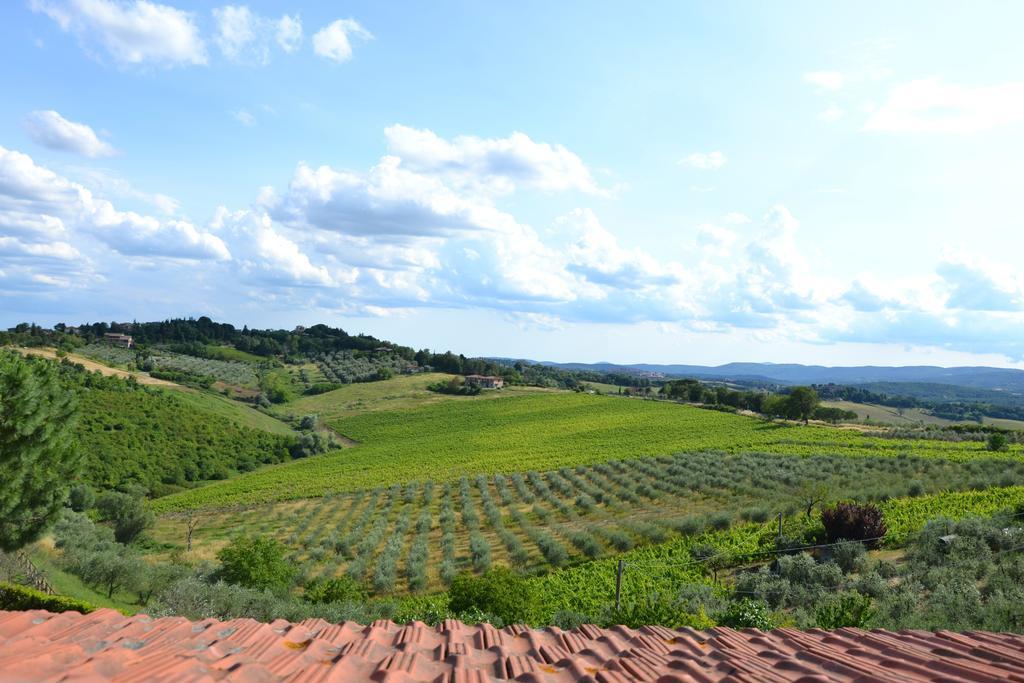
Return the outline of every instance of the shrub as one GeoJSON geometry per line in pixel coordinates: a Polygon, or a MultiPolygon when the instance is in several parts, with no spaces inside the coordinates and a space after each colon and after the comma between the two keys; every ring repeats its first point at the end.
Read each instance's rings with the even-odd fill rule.
{"type": "Polygon", "coordinates": [[[838,595],[819,606],[815,613],[815,623],[819,628],[832,629],[848,627],[863,628],[869,626],[876,613],[872,606],[871,598],[854,591],[849,591],[838,595]]]}
{"type": "Polygon", "coordinates": [[[480,577],[464,574],[455,577],[449,589],[449,608],[458,615],[474,609],[496,616],[506,624],[525,623],[533,617],[537,610],[537,596],[531,583],[524,578],[504,567],[494,567],[480,577]]]}
{"type": "Polygon", "coordinates": [[[832,548],[832,558],[845,574],[863,569],[866,563],[866,551],[862,542],[855,541],[842,542],[832,548]]]}
{"type": "Polygon", "coordinates": [[[92,611],[96,608],[85,602],[64,596],[47,594],[21,585],[0,582],[0,610],[18,611],[29,610],[44,610],[55,613],[70,611],[76,611],[84,614],[92,611]]]}
{"type": "Polygon", "coordinates": [[[226,582],[260,590],[284,591],[288,588],[295,573],[294,567],[286,560],[283,546],[276,539],[264,537],[237,537],[219,552],[217,556],[222,563],[218,575],[226,582]]]}
{"type": "Polygon", "coordinates": [[[711,516],[708,523],[710,527],[716,530],[724,530],[728,529],[732,522],[732,518],[729,513],[721,512],[722,513],[717,513],[711,516]]]}
{"type": "Polygon", "coordinates": [[[747,597],[734,602],[722,613],[717,615],[716,619],[720,625],[735,628],[755,628],[765,631],[775,628],[776,624],[775,618],[766,602],[762,600],[752,600],[747,597]]]}
{"type": "Polygon", "coordinates": [[[366,591],[363,585],[347,576],[343,576],[324,580],[315,581],[307,585],[303,597],[307,603],[320,604],[336,602],[355,602],[365,600],[366,596],[366,591]]]}
{"type": "Polygon", "coordinates": [[[653,623],[671,628],[682,628],[686,627],[704,630],[715,627],[716,623],[701,610],[694,614],[683,611],[679,605],[656,594],[652,594],[645,599],[627,602],[621,605],[619,609],[609,608],[602,614],[600,621],[606,626],[622,624],[636,629],[653,623]]]}
{"type": "Polygon", "coordinates": [[[871,547],[877,546],[880,538],[884,536],[887,531],[882,513],[879,508],[871,504],[839,503],[832,507],[823,509],[821,515],[827,539],[831,543],[846,540],[864,541],[871,547]]]}
{"type": "Polygon", "coordinates": [[[82,512],[93,507],[95,503],[95,491],[87,484],[78,484],[71,489],[69,496],[69,504],[72,509],[77,512],[82,512]]]}
{"type": "Polygon", "coordinates": [[[1008,441],[1006,436],[999,432],[994,432],[987,437],[986,442],[986,448],[990,451],[1004,451],[1008,449],[1008,441]]]}

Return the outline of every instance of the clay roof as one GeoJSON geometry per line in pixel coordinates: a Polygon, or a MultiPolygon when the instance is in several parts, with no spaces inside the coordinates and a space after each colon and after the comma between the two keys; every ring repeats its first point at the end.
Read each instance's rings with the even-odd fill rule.
{"type": "Polygon", "coordinates": [[[106,609],[92,613],[0,612],[0,681],[81,680],[158,681],[376,681],[380,683],[480,683],[503,680],[548,682],[583,680],[617,683],[628,681],[757,681],[1024,681],[1024,636],[1004,634],[841,629],[834,631],[782,629],[766,633],[751,629],[674,630],[650,625],[639,629],[583,627],[569,632],[554,628],[535,630],[521,626],[497,629],[489,625],[470,626],[451,620],[432,628],[418,621],[404,626],[384,620],[365,626],[350,622],[334,625],[318,619],[292,624],[282,620],[266,624],[247,619],[232,620],[131,617],[106,609]]]}

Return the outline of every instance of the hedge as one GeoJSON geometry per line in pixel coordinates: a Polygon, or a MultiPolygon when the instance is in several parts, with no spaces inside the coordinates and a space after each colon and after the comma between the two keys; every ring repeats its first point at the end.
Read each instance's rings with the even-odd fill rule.
{"type": "Polygon", "coordinates": [[[41,609],[56,613],[68,611],[77,611],[84,614],[93,611],[95,607],[85,602],[69,597],[57,595],[52,595],[23,586],[4,582],[0,582],[0,610],[9,610],[13,611],[41,609]]]}

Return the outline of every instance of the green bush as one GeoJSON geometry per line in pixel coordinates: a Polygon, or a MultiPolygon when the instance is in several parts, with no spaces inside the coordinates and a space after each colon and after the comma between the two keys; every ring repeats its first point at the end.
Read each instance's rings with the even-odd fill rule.
{"type": "Polygon", "coordinates": [[[995,452],[1008,450],[1008,441],[1005,434],[998,432],[994,432],[987,437],[986,443],[986,447],[989,451],[993,451],[995,452]]]}
{"type": "Polygon", "coordinates": [[[537,611],[537,598],[532,584],[524,578],[504,567],[494,567],[480,577],[464,574],[455,577],[449,589],[450,602],[449,607],[456,614],[466,613],[474,609],[496,616],[505,624],[522,623],[528,622],[537,611]]]}
{"type": "Polygon", "coordinates": [[[775,618],[766,602],[762,600],[752,600],[748,598],[744,598],[730,604],[727,609],[716,617],[720,625],[735,628],[755,628],[765,631],[775,628],[777,624],[775,618]]]}
{"type": "Polygon", "coordinates": [[[863,569],[866,563],[866,550],[863,544],[858,541],[847,541],[839,543],[832,548],[832,558],[839,566],[844,573],[849,573],[863,569]]]}
{"type": "Polygon", "coordinates": [[[222,565],[218,573],[219,577],[228,583],[261,590],[283,591],[288,588],[295,573],[295,569],[285,558],[284,548],[276,539],[265,537],[237,537],[219,552],[217,556],[222,565]]]}
{"type": "Polygon", "coordinates": [[[77,611],[84,614],[93,611],[95,607],[85,602],[64,596],[52,595],[27,587],[8,583],[0,582],[0,610],[20,611],[25,610],[44,610],[56,613],[68,611],[77,611]]]}
{"type": "Polygon", "coordinates": [[[337,602],[352,602],[366,600],[366,591],[363,585],[347,576],[339,577],[316,581],[307,586],[303,595],[304,600],[309,603],[318,604],[337,602]]]}
{"type": "Polygon", "coordinates": [[[876,612],[873,608],[871,598],[854,591],[848,591],[840,594],[820,605],[815,613],[815,623],[819,628],[830,629],[849,627],[864,628],[868,627],[875,616],[876,612]]]}

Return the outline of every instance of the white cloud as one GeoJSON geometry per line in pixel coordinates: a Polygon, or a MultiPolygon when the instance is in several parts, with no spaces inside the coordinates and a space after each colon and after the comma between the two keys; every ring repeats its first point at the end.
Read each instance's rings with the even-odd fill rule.
{"type": "Polygon", "coordinates": [[[243,109],[242,109],[231,112],[231,116],[238,122],[247,127],[253,127],[256,123],[256,119],[251,113],[243,109]]]}
{"type": "Polygon", "coordinates": [[[1006,125],[1024,123],[1024,82],[1009,82],[997,85],[973,87],[946,83],[938,79],[932,78],[908,82],[892,89],[886,101],[873,112],[864,125],[864,131],[879,132],[947,133],[975,133],[1006,125]]]}
{"type": "Polygon", "coordinates": [[[820,90],[837,91],[843,88],[845,82],[845,78],[842,72],[826,70],[805,73],[803,76],[804,81],[815,86],[820,90]]]}
{"type": "Polygon", "coordinates": [[[737,243],[739,238],[737,234],[731,230],[712,224],[702,224],[697,227],[697,245],[701,248],[709,251],[717,255],[726,256],[732,251],[733,246],[737,243]]]}
{"type": "Polygon", "coordinates": [[[357,37],[365,40],[373,38],[372,34],[361,26],[356,20],[350,18],[337,20],[320,29],[313,35],[313,46],[315,54],[334,62],[341,63],[349,60],[352,56],[352,47],[349,36],[357,37]]]}
{"type": "Polygon", "coordinates": [[[221,239],[184,221],[163,221],[133,212],[118,211],[111,202],[97,197],[88,189],[36,164],[28,155],[0,147],[0,226],[10,226],[41,244],[53,243],[56,235],[69,235],[88,240],[99,239],[112,249],[124,255],[175,258],[228,260],[230,256],[227,246],[221,239]]]}
{"type": "Polygon", "coordinates": [[[206,49],[192,14],[172,7],[142,0],[130,2],[117,2],[109,0],[31,0],[32,10],[48,15],[64,30],[75,34],[87,49],[98,43],[115,61],[124,64],[136,64],[151,63],[164,66],[199,65],[207,63],[206,49]]]}
{"type": "Polygon", "coordinates": [[[276,22],[276,40],[281,49],[288,53],[294,52],[298,48],[302,41],[303,31],[300,17],[297,15],[293,17],[289,15],[284,15],[276,22]]]}
{"type": "Polygon", "coordinates": [[[708,153],[696,152],[689,155],[679,160],[678,164],[701,170],[717,170],[726,165],[727,161],[725,154],[719,151],[713,151],[708,153]]]}
{"type": "Polygon", "coordinates": [[[70,121],[62,117],[58,112],[51,110],[30,112],[25,122],[25,128],[30,138],[36,143],[48,148],[71,152],[92,158],[113,156],[117,152],[110,144],[100,139],[89,125],[70,121]]]}
{"type": "MultiPolygon", "coordinates": [[[[238,60],[244,51],[254,44],[257,38],[257,27],[258,19],[247,6],[229,6],[213,9],[213,14],[218,30],[215,40],[219,48],[226,58],[233,60],[238,60]]],[[[259,62],[264,63],[270,58],[266,49],[255,46],[256,58],[259,62]]]]}
{"type": "Polygon", "coordinates": [[[294,52],[302,42],[302,26],[299,16],[284,15],[275,20],[255,14],[248,6],[225,5],[212,11],[217,30],[215,41],[222,54],[229,60],[245,64],[267,65],[271,58],[271,48],[274,43],[286,53],[294,52]]]}
{"type": "Polygon", "coordinates": [[[487,189],[501,193],[512,192],[521,187],[556,192],[574,190],[595,194],[602,193],[584,162],[575,154],[561,145],[536,142],[524,133],[516,132],[505,138],[481,138],[473,136],[458,136],[449,142],[429,130],[416,129],[396,124],[385,129],[389,150],[402,159],[403,166],[417,172],[437,175],[456,186],[473,189],[487,189]]]}

